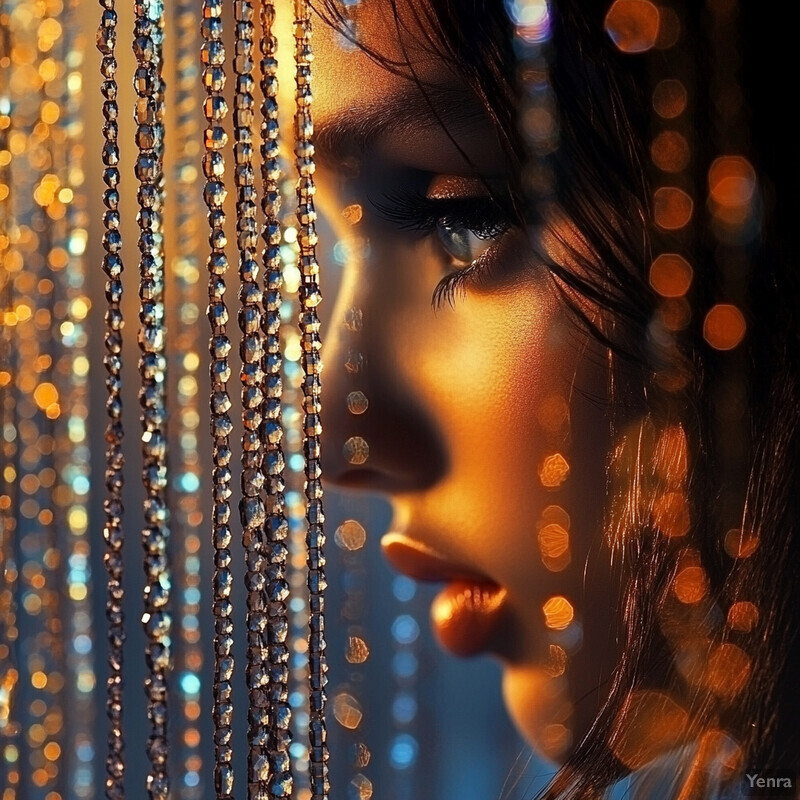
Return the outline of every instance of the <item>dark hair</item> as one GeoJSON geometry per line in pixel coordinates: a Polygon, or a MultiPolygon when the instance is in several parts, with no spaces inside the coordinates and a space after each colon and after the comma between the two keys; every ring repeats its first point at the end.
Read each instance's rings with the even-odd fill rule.
{"type": "MultiPolygon", "coordinates": [[[[610,511],[607,534],[625,551],[622,602],[625,647],[596,723],[545,792],[545,797],[595,797],[631,768],[614,755],[615,729],[633,690],[667,682],[689,713],[688,736],[698,740],[707,730],[727,730],[743,756],[735,767],[796,767],[800,742],[794,724],[800,703],[793,683],[800,658],[800,552],[799,347],[796,202],[790,202],[799,185],[795,145],[778,141],[775,132],[790,130],[786,105],[764,90],[763,82],[780,80],[780,58],[790,58],[790,33],[745,2],[738,18],[719,3],[708,8],[675,7],[682,34],[678,46],[640,56],[621,52],[603,28],[610,1],[555,0],[550,77],[558,102],[561,141],[554,157],[557,202],[582,235],[592,255],[574,253],[578,271],[550,262],[554,283],[578,317],[614,356],[614,419],[618,435],[633,416],[651,461],[659,459],[659,435],[680,428],[692,463],[686,487],[693,525],[686,535],[670,539],[658,533],[651,499],[664,487],[655,467],[649,508],[631,510],[631,486],[625,486],[619,507],[610,511]],[[684,176],[697,198],[705,197],[708,167],[718,155],[742,155],[753,165],[759,184],[746,233],[721,232],[709,208],[696,200],[695,220],[678,242],[652,224],[652,172],[648,150],[652,134],[651,93],[656,81],[674,65],[683,74],[692,98],[689,120],[693,159],[684,176]],[[679,624],[680,634],[701,627],[710,648],[731,645],[747,655],[748,677],[734,701],[691,681],[678,669],[668,600],[682,559],[695,556],[709,584],[702,610],[679,624]],[[673,335],[657,326],[660,298],[648,281],[652,254],[677,247],[695,267],[689,299],[694,314],[686,327],[673,335]],[[704,336],[704,313],[716,303],[733,299],[747,322],[744,342],[731,352],[714,349],[704,336]],[[731,603],[744,599],[758,610],[758,623],[749,633],[731,631],[724,620],[731,603]],[[724,537],[729,528],[759,545],[747,558],[733,557],[724,537]],[[721,102],[740,103],[735,131],[714,110],[721,102]],[[590,324],[575,293],[604,311],[604,325],[590,324]],[[734,41],[726,55],[714,51],[715,23],[734,41]],[[722,97],[733,76],[741,97],[722,97]],[[769,73],[762,61],[771,52],[769,73]],[[725,392],[738,394],[738,406],[725,392]]],[[[513,27],[500,0],[409,0],[407,7],[430,37],[428,43],[459,72],[483,103],[512,164],[524,163],[526,148],[517,117],[520,95],[513,27]]],[[[318,13],[347,32],[346,20],[331,1],[325,0],[318,13]]],[[[370,53],[382,66],[416,78],[411,64],[387,64],[378,53],[370,53]]],[[[637,474],[653,468],[640,453],[630,468],[637,474]]],[[[390,0],[396,24],[402,23],[395,0],[390,0]]]]}

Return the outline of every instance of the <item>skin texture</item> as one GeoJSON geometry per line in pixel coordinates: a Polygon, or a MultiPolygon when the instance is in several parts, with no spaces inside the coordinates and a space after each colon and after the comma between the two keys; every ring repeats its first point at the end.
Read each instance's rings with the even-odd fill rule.
{"type": "MultiPolygon", "coordinates": [[[[314,110],[318,165],[318,210],[344,240],[354,241],[324,346],[324,468],[327,479],[342,487],[375,489],[389,494],[395,511],[392,529],[403,541],[448,564],[448,573],[497,585],[506,591],[501,615],[479,647],[502,661],[505,703],[520,731],[545,755],[557,760],[586,732],[606,691],[605,684],[615,661],[615,597],[603,532],[606,453],[610,443],[606,409],[608,379],[600,350],[574,323],[545,268],[532,256],[524,232],[510,230],[494,240],[472,240],[494,267],[437,309],[431,302],[439,280],[458,267],[436,232],[408,230],[381,211],[387,197],[412,190],[431,197],[475,197],[506,178],[503,153],[480,109],[445,63],[420,45],[420,31],[401,2],[398,10],[409,28],[399,35],[385,1],[365,3],[358,21],[361,41],[385,57],[401,63],[407,55],[448,125],[444,131],[412,80],[391,73],[357,48],[342,50],[337,32],[315,19],[314,110]],[[570,514],[570,565],[556,573],[544,567],[537,539],[537,523],[547,507],[556,504],[570,514]],[[548,631],[542,607],[553,596],[565,596],[574,608],[576,622],[565,635],[548,631]],[[544,488],[538,473],[545,458],[561,452],[571,467],[566,481],[557,489],[544,488]],[[369,443],[369,459],[362,465],[351,465],[342,454],[346,439],[361,435],[369,443]],[[563,676],[549,664],[550,645],[577,638],[563,676]],[[346,396],[358,389],[370,399],[367,412],[356,417],[347,411],[346,396]],[[567,401],[570,423],[558,427],[547,421],[547,407],[567,401]],[[363,328],[355,333],[342,323],[351,307],[362,311],[363,328]],[[353,375],[344,367],[352,348],[364,355],[364,369],[353,375]],[[357,223],[343,219],[342,208],[358,205],[362,211],[357,223]]],[[[558,237],[571,238],[569,222],[553,214],[558,237]]],[[[549,254],[565,263],[565,254],[550,235],[549,254]]]]}

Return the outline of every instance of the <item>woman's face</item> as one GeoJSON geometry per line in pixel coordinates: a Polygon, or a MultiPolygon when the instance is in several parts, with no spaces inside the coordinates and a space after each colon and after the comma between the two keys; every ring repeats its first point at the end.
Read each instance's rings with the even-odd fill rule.
{"type": "MultiPolygon", "coordinates": [[[[432,607],[433,628],[444,647],[459,655],[494,654],[503,664],[506,704],[519,729],[547,756],[560,758],[593,719],[616,653],[606,550],[601,535],[608,428],[606,401],[607,377],[599,349],[573,322],[546,269],[531,255],[525,235],[508,223],[488,192],[503,196],[509,178],[507,162],[490,122],[460,76],[426,46],[405,2],[398,3],[401,25],[397,26],[388,2],[377,0],[358,7],[359,42],[391,62],[410,62],[429,99],[413,81],[393,73],[315,18],[314,115],[317,152],[317,209],[349,252],[324,349],[324,465],[327,478],[340,486],[383,491],[393,500],[394,522],[383,543],[386,556],[400,572],[444,584],[432,607]],[[461,279],[452,296],[433,300],[461,279]]],[[[570,265],[559,236],[581,248],[565,219],[546,238],[549,256],[570,265]]]]}

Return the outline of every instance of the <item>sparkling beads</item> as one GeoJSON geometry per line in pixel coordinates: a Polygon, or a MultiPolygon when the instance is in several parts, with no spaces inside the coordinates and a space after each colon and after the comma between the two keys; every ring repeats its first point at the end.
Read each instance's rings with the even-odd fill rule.
{"type": "Polygon", "coordinates": [[[289,529],[286,513],[281,407],[282,385],[281,376],[282,364],[280,334],[280,314],[282,277],[280,251],[281,230],[278,217],[280,205],[278,150],[277,61],[277,41],[273,33],[275,10],[273,2],[261,2],[261,86],[263,101],[261,108],[262,208],[265,218],[262,234],[264,245],[262,256],[265,275],[262,326],[265,347],[262,361],[264,376],[264,418],[261,432],[267,459],[267,516],[265,531],[268,548],[267,593],[269,612],[267,624],[270,716],[267,739],[267,755],[271,778],[269,788],[273,797],[290,797],[293,787],[289,750],[291,744],[289,692],[289,651],[287,643],[289,624],[287,609],[289,586],[286,575],[288,556],[287,540],[289,529]]]}
{"type": "Polygon", "coordinates": [[[321,426],[319,321],[316,310],[321,298],[318,282],[319,266],[316,260],[314,160],[313,127],[311,112],[311,37],[312,29],[309,3],[305,0],[295,0],[296,111],[295,120],[295,151],[298,174],[297,196],[298,200],[297,216],[302,282],[300,286],[300,325],[302,340],[303,393],[306,472],[308,575],[310,611],[309,655],[310,701],[310,779],[313,800],[327,800],[329,790],[325,717],[327,670],[324,629],[324,592],[326,585],[325,568],[321,471],[319,459],[321,426]]]}
{"type": "Polygon", "coordinates": [[[228,412],[231,406],[227,385],[231,372],[228,359],[232,346],[227,334],[228,313],[224,300],[226,274],[229,266],[224,250],[226,242],[223,204],[226,193],[223,181],[224,161],[221,150],[228,141],[222,123],[228,111],[222,94],[226,78],[224,70],[225,51],[222,39],[222,3],[218,0],[207,0],[203,3],[202,44],[203,82],[207,97],[204,108],[207,124],[204,137],[205,149],[203,168],[205,179],[204,198],[208,211],[210,253],[207,260],[209,279],[208,317],[211,328],[210,350],[211,358],[210,372],[211,390],[210,401],[213,460],[212,480],[213,488],[212,537],[214,553],[213,604],[215,621],[212,718],[215,730],[215,788],[218,800],[231,800],[233,789],[231,730],[232,719],[233,633],[231,594],[233,579],[231,571],[231,532],[230,527],[231,463],[230,436],[233,426],[228,412]]]}
{"type": "MultiPolygon", "coordinates": [[[[248,693],[248,743],[247,776],[248,798],[265,798],[271,787],[272,769],[267,753],[268,735],[273,710],[269,701],[271,671],[267,667],[270,644],[268,626],[269,612],[268,569],[264,533],[266,510],[262,493],[265,483],[263,446],[265,386],[262,362],[265,356],[261,315],[262,293],[258,283],[256,201],[253,161],[252,125],[254,116],[253,77],[253,7],[249,0],[239,0],[234,5],[236,23],[234,68],[236,73],[236,83],[234,115],[237,242],[239,254],[240,300],[239,312],[241,369],[242,433],[240,514],[246,562],[247,613],[246,618],[247,653],[246,678],[248,693]]],[[[276,465],[268,457],[267,470],[272,471],[276,465]]]]}
{"type": "Polygon", "coordinates": [[[165,490],[167,485],[165,383],[166,375],[164,303],[163,298],[164,275],[163,232],[164,183],[163,168],[164,142],[164,88],[162,76],[163,7],[156,0],[136,2],[133,49],[136,59],[134,86],[137,96],[134,113],[138,153],[134,171],[139,183],[138,200],[140,300],[139,361],[143,467],[142,478],[145,493],[143,538],[145,577],[143,622],[147,641],[145,653],[148,671],[145,686],[150,733],[147,749],[150,771],[147,777],[147,791],[151,800],[166,800],[169,790],[167,771],[167,683],[171,654],[171,618],[167,608],[171,591],[171,581],[167,555],[168,515],[165,490]]]}
{"type": "Polygon", "coordinates": [[[107,591],[106,608],[109,671],[106,683],[106,711],[109,721],[108,747],[106,759],[106,797],[110,800],[119,800],[124,797],[123,781],[125,766],[123,755],[124,742],[122,729],[123,647],[125,639],[123,565],[122,550],[124,542],[122,493],[124,477],[121,377],[122,363],[122,278],[121,237],[119,231],[119,149],[117,140],[119,111],[116,56],[117,18],[114,0],[101,0],[102,15],[97,34],[97,46],[102,55],[101,66],[104,123],[103,127],[104,143],[102,151],[104,190],[103,269],[106,275],[105,354],[107,401],[105,483],[107,493],[104,502],[104,536],[106,544],[104,559],[107,575],[107,591]]]}

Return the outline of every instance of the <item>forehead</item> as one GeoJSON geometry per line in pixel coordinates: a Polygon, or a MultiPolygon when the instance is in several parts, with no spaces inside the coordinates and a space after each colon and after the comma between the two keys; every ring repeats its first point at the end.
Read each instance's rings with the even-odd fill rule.
{"type": "MultiPolygon", "coordinates": [[[[430,45],[429,31],[423,26],[407,0],[363,0],[348,8],[359,45],[352,43],[333,25],[315,13],[313,43],[315,56],[314,67],[315,100],[316,114],[323,117],[344,107],[353,108],[374,106],[381,98],[397,93],[410,92],[418,83],[437,85],[452,83],[456,77],[430,45]]],[[[324,11],[323,0],[317,0],[314,6],[324,11]]]]}
{"type": "MultiPolygon", "coordinates": [[[[364,0],[350,9],[355,26],[357,45],[347,39],[325,11],[323,0],[316,0],[313,21],[313,113],[318,160],[335,162],[376,149],[393,161],[436,172],[446,167],[454,173],[472,172],[471,164],[478,165],[479,171],[491,174],[502,168],[502,158],[484,106],[450,63],[440,55],[440,45],[425,26],[417,0],[413,8],[407,0],[364,0]]],[[[284,76],[281,82],[285,108],[289,109],[294,80],[289,70],[290,52],[288,46],[283,49],[284,76]]],[[[292,0],[283,0],[282,41],[291,41],[292,0]]]]}

